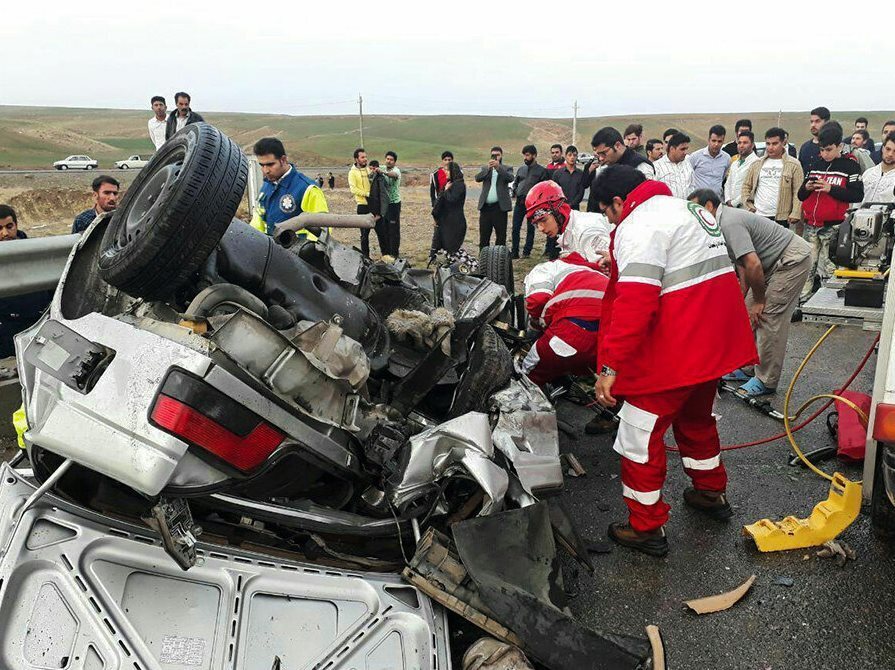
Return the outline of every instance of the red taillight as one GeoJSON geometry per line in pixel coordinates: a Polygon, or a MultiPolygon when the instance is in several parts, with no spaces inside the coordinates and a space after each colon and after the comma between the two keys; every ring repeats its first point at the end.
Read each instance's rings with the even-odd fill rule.
{"type": "Polygon", "coordinates": [[[159,426],[185,441],[196,445],[217,456],[243,472],[250,471],[265,461],[282,442],[285,436],[266,423],[260,422],[245,436],[238,435],[191,407],[169,396],[159,395],[151,415],[152,420],[159,426]]]}
{"type": "Polygon", "coordinates": [[[873,435],[874,439],[885,442],[895,442],[895,405],[880,403],[876,405],[873,435]]]}

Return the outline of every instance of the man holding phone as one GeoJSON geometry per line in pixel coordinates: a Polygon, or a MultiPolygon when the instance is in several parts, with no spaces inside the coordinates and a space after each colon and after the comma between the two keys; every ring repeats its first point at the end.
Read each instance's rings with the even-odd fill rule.
{"type": "Polygon", "coordinates": [[[479,248],[489,246],[492,232],[495,236],[495,245],[506,246],[506,234],[508,213],[512,208],[509,187],[513,180],[513,168],[502,164],[502,158],[503,152],[501,147],[496,146],[491,149],[489,162],[483,167],[475,177],[475,181],[482,184],[481,192],[478,203],[478,208],[480,213],[479,226],[479,248]]]}

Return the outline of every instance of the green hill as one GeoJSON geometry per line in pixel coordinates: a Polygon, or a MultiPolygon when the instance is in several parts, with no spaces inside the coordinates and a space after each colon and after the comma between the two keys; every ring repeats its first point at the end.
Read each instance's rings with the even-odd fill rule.
{"type": "MultiPolygon", "coordinates": [[[[131,153],[147,153],[153,150],[146,131],[150,110],[121,110],[0,106],[0,168],[48,168],[54,161],[73,153],[87,153],[105,167],[131,153]]],[[[367,151],[376,157],[391,149],[398,152],[401,164],[425,166],[436,164],[443,149],[451,149],[460,162],[482,161],[493,144],[501,145],[514,163],[523,144],[534,142],[545,155],[552,142],[569,143],[572,120],[482,116],[416,116],[386,115],[365,117],[364,138],[367,151]]],[[[304,166],[333,166],[350,164],[353,149],[360,143],[357,116],[297,116],[208,112],[198,109],[209,122],[216,125],[246,148],[260,137],[274,135],[283,140],[291,157],[304,166]]],[[[752,119],[759,134],[778,122],[777,112],[747,112],[740,114],[646,115],[578,119],[577,146],[589,150],[589,138],[597,128],[610,124],[621,130],[631,121],[644,124],[646,138],[657,137],[670,126],[691,134],[695,146],[703,145],[708,126],[721,122],[731,131],[735,119],[745,116],[752,119]]],[[[836,117],[848,132],[856,115],[869,117],[871,135],[877,140],[883,121],[895,117],[895,112],[839,112],[836,117]]],[[[798,143],[808,138],[807,112],[785,112],[781,118],[782,126],[791,132],[791,140],[798,143]]]]}

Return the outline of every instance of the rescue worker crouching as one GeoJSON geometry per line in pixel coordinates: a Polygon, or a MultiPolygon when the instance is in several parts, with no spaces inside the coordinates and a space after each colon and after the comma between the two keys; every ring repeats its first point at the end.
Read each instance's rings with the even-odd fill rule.
{"type": "Polygon", "coordinates": [[[719,225],[703,207],[672,196],[669,187],[625,166],[608,166],[594,182],[594,195],[601,209],[615,226],[610,245],[611,271],[602,313],[598,358],[602,366],[596,387],[597,401],[606,408],[617,405],[616,396],[625,400],[619,414],[620,424],[613,450],[621,455],[622,494],[629,511],[629,522],[611,523],[608,535],[616,542],[654,556],[664,556],[669,549],[664,529],[670,508],[661,495],[667,471],[665,433],[672,427],[685,471],[694,485],[683,493],[685,504],[719,521],[733,516],[726,496],[727,474],[721,459],[719,438],[712,409],[719,378],[730,370],[758,362],[747,312],[719,225]]]}
{"type": "MultiPolygon", "coordinates": [[[[269,235],[273,235],[276,224],[299,215],[303,212],[324,213],[329,211],[326,199],[322,191],[313,180],[297,170],[288,160],[283,143],[278,138],[262,138],[254,146],[253,150],[263,173],[264,181],[259,194],[251,224],[256,229],[269,235]]],[[[316,241],[320,229],[302,229],[296,231],[296,235],[310,241],[316,241]]]]}

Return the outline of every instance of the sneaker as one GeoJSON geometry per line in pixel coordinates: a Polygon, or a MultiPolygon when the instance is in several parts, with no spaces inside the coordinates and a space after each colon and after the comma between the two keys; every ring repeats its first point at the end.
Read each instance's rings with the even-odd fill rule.
{"type": "Polygon", "coordinates": [[[691,487],[684,491],[683,497],[685,503],[690,507],[707,515],[716,520],[723,521],[730,519],[733,515],[733,511],[727,499],[725,492],[701,491],[691,487]]]}
{"type": "Polygon", "coordinates": [[[608,536],[618,544],[634,549],[655,557],[664,557],[668,552],[668,544],[664,527],[648,532],[640,532],[633,529],[627,522],[614,522],[609,525],[608,536]]]}
{"type": "Polygon", "coordinates": [[[736,393],[743,398],[748,399],[756,398],[767,395],[772,395],[776,392],[776,388],[772,388],[765,386],[763,382],[756,377],[752,377],[744,384],[737,389],[736,393]]]}

